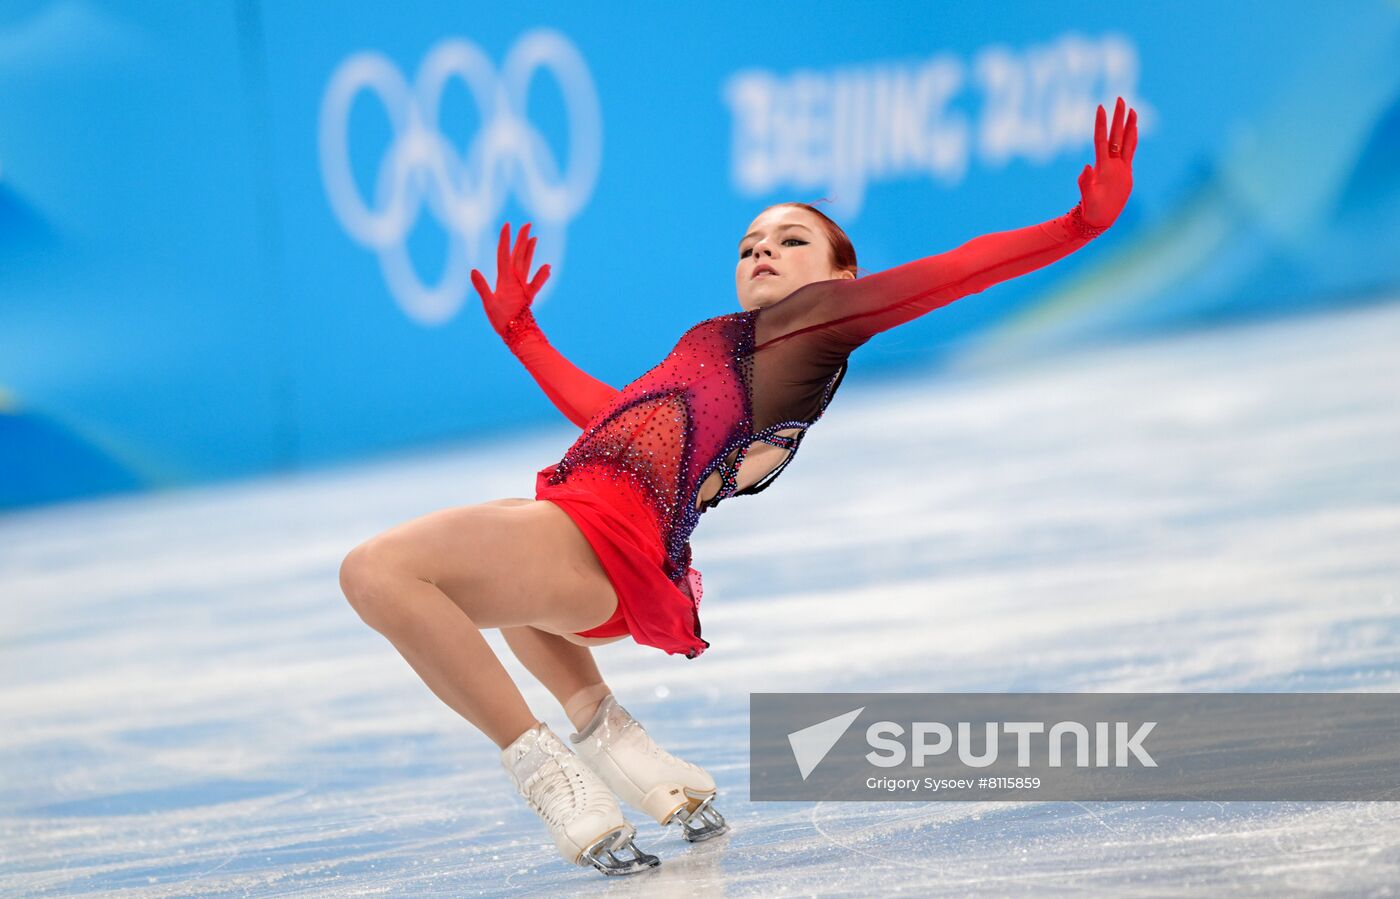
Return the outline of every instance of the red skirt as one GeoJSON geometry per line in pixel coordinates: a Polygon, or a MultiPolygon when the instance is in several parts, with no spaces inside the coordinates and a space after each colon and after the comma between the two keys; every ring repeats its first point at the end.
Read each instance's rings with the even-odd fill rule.
{"type": "Polygon", "coordinates": [[[574,469],[564,483],[552,485],[547,482],[558,466],[553,464],[537,473],[536,500],[548,500],[561,508],[579,528],[598,557],[618,596],[617,610],[607,622],[576,635],[587,637],[611,637],[629,634],[638,643],[693,658],[703,653],[710,644],[699,637],[698,606],[703,592],[700,572],[690,566],[678,583],[666,576],[667,556],[653,516],[639,491],[609,474],[574,469]]]}

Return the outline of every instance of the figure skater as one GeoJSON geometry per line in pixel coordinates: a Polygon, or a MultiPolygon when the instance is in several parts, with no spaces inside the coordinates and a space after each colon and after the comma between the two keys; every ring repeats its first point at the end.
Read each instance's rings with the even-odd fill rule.
{"type": "Polygon", "coordinates": [[[806,203],[782,203],[763,209],[739,241],[736,284],[741,311],[708,319],[691,327],[662,361],[619,391],[575,368],[548,343],[531,313],[531,301],[549,276],[548,264],[529,278],[534,242],[527,223],[512,246],[509,223],[501,230],[495,289],[475,269],[471,276],[494,328],[556,406],[583,431],[560,461],[538,472],[534,499],[514,498],[440,511],[403,523],[353,548],[340,567],[344,595],[366,623],[387,637],[435,694],[498,745],[508,778],[549,828],[564,860],[615,875],[647,870],[659,859],[638,849],[617,798],[697,841],[723,833],[728,826],[714,808],[715,782],[704,770],[661,749],[610,693],[588,647],[625,638],[694,660],[706,650],[698,614],[703,582],[691,563],[689,538],[702,514],[730,497],[760,493],[785,468],[838,389],[851,352],[877,334],[997,283],[1042,267],[1084,246],[1113,223],[1129,198],[1137,116],[1119,97],[1110,129],[1101,104],[1095,118],[1094,161],[1079,174],[1080,201],[1066,214],[1028,227],[976,237],[956,249],[859,278],[851,240],[825,215],[806,203]],[[499,628],[517,659],[556,697],[573,726],[572,749],[535,716],[482,635],[483,628],[499,628]]]}

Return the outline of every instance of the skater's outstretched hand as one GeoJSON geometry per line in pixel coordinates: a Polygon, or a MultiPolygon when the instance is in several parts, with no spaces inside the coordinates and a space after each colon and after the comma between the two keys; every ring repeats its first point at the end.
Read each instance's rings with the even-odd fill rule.
{"type": "Polygon", "coordinates": [[[1094,140],[1095,158],[1093,165],[1086,165],[1078,178],[1081,194],[1082,220],[1094,227],[1108,227],[1114,222],[1125,205],[1133,187],[1131,165],[1138,139],[1136,111],[1128,108],[1125,120],[1125,102],[1120,96],[1117,101],[1111,129],[1107,126],[1105,108],[1100,104],[1097,109],[1094,140]]]}
{"type": "Polygon", "coordinates": [[[547,263],[540,268],[532,281],[528,277],[536,239],[528,236],[531,223],[526,223],[521,229],[512,250],[510,238],[510,225],[508,221],[502,228],[498,246],[497,283],[494,292],[490,289],[483,275],[474,268],[471,272],[472,283],[481,296],[486,313],[497,333],[509,343],[516,334],[510,325],[532,320],[532,316],[527,315],[533,299],[549,277],[550,267],[547,263]]]}
{"type": "Polygon", "coordinates": [[[534,319],[531,309],[533,299],[549,277],[550,265],[543,265],[532,280],[528,279],[535,239],[528,236],[530,223],[521,228],[513,250],[510,239],[510,225],[506,222],[501,232],[498,249],[496,290],[492,291],[481,273],[474,268],[471,272],[472,283],[481,296],[485,311],[493,327],[513,354],[522,362],[550,399],[572,422],[583,429],[596,413],[619,394],[618,390],[582,371],[550,344],[534,319]]]}

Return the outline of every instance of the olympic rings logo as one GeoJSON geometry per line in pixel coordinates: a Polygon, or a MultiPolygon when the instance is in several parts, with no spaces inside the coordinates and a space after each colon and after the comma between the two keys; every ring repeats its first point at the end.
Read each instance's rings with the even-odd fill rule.
{"type": "Polygon", "coordinates": [[[472,263],[493,255],[498,216],[512,189],[528,212],[552,259],[561,259],[565,227],[590,198],[601,163],[601,114],[596,89],[583,57],[562,33],[539,28],[520,37],[498,73],[480,47],[462,38],[449,38],[435,45],[421,63],[411,86],[386,56],[369,50],[349,56],[333,73],[322,99],[319,121],[319,157],[323,184],[335,215],[352,240],[376,252],[390,293],[410,318],[427,325],[443,324],[455,314],[469,292],[472,263]],[[352,105],[363,90],[375,95],[388,115],[394,137],[378,166],[372,202],[363,198],[351,172],[349,122],[352,105]],[[569,170],[563,173],[542,135],[523,118],[531,80],[539,69],[548,69],[563,93],[569,125],[569,170]],[[422,282],[405,244],[425,205],[448,234],[447,260],[436,284],[422,282]],[[467,86],[482,125],[463,154],[438,129],[443,91],[454,77],[467,86]]]}

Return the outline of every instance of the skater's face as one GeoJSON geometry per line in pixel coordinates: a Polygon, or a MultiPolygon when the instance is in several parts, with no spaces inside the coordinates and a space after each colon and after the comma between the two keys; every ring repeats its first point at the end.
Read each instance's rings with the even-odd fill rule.
{"type": "Polygon", "coordinates": [[[832,245],[818,217],[806,209],[793,206],[774,206],[764,211],[748,227],[738,246],[738,260],[736,268],[736,286],[741,308],[752,310],[777,303],[799,288],[819,281],[855,277],[851,272],[836,269],[833,264],[834,254],[832,245]]]}

